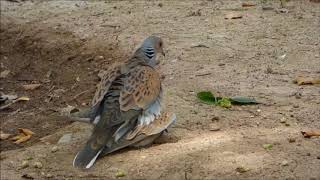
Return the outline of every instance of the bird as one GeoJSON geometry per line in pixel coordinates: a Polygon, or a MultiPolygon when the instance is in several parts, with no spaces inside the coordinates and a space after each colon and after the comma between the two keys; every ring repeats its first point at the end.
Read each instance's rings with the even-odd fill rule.
{"type": "Polygon", "coordinates": [[[81,121],[90,123],[94,125],[92,133],[82,149],[77,153],[73,161],[73,166],[80,168],[87,169],[92,167],[98,158],[115,151],[129,146],[138,147],[149,145],[173,124],[176,120],[176,115],[165,112],[162,112],[161,104],[162,100],[163,92],[160,75],[155,68],[160,62],[157,57],[158,54],[165,56],[163,40],[157,36],[151,35],[144,40],[139,48],[138,47],[131,57],[123,63],[115,64],[108,68],[101,78],[91,104],[91,107],[85,110],[73,113],[70,116],[77,118],[81,121]]]}

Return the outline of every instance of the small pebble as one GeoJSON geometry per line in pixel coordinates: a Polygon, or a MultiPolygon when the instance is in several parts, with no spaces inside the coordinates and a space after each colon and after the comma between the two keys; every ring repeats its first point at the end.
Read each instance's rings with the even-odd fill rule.
{"type": "Polygon", "coordinates": [[[99,60],[103,60],[104,58],[104,57],[100,55],[101,56],[97,56],[96,59],[99,60]]]}
{"type": "Polygon", "coordinates": [[[126,174],[122,171],[118,170],[115,175],[117,177],[124,177],[126,174]]]}
{"type": "Polygon", "coordinates": [[[52,153],[56,152],[57,150],[58,152],[58,147],[57,146],[53,146],[51,150],[52,153]]]}
{"type": "Polygon", "coordinates": [[[290,163],[286,160],[285,160],[281,162],[281,165],[284,166],[288,166],[289,164],[290,163]]]}
{"type": "Polygon", "coordinates": [[[221,129],[218,125],[212,124],[211,124],[209,128],[210,131],[219,131],[221,129]]]}
{"type": "Polygon", "coordinates": [[[235,170],[240,173],[244,173],[250,170],[250,169],[243,167],[237,167],[235,170]]]}
{"type": "Polygon", "coordinates": [[[47,178],[52,178],[53,176],[53,175],[49,173],[47,174],[46,175],[47,178]]]}
{"type": "Polygon", "coordinates": [[[22,160],[21,167],[19,168],[23,169],[28,167],[29,166],[29,162],[26,160],[24,160],[23,162],[22,160]]]}
{"type": "Polygon", "coordinates": [[[70,143],[69,142],[71,141],[72,137],[72,133],[68,133],[66,134],[65,134],[59,139],[58,144],[70,143]]]}
{"type": "Polygon", "coordinates": [[[257,112],[261,112],[261,109],[257,109],[257,112]]]}
{"type": "Polygon", "coordinates": [[[299,105],[296,104],[292,106],[295,108],[299,108],[299,105]]]}
{"type": "Polygon", "coordinates": [[[211,120],[214,121],[218,121],[220,118],[218,116],[214,116],[214,118],[213,116],[211,120]]]}
{"type": "Polygon", "coordinates": [[[32,165],[36,168],[41,169],[43,166],[41,162],[36,162],[32,165]]]}
{"type": "Polygon", "coordinates": [[[286,123],[286,119],[287,118],[283,117],[280,119],[280,123],[286,123]]]}
{"type": "Polygon", "coordinates": [[[34,158],[30,156],[28,156],[27,155],[26,160],[32,160],[34,158]]]}

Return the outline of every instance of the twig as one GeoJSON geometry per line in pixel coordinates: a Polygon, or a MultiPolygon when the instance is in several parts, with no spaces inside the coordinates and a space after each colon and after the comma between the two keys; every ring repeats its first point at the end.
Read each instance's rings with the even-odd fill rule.
{"type": "Polygon", "coordinates": [[[11,2],[20,3],[20,1],[16,0],[5,0],[11,2]]]}
{"type": "Polygon", "coordinates": [[[15,100],[14,100],[11,102],[7,104],[0,107],[0,110],[3,110],[7,108],[13,104],[17,102],[21,101],[19,98],[15,100]]]}
{"type": "Polygon", "coordinates": [[[204,48],[208,48],[210,47],[203,44],[199,44],[197,45],[191,46],[191,48],[203,47],[204,48]]]}
{"type": "Polygon", "coordinates": [[[70,101],[72,101],[76,99],[83,94],[89,91],[90,90],[86,90],[82,92],[75,95],[70,101]]]}
{"type": "Polygon", "coordinates": [[[15,39],[13,44],[12,47],[13,48],[15,46],[16,42],[21,35],[23,31],[21,28],[20,32],[15,39]]]}
{"type": "Polygon", "coordinates": [[[202,76],[211,75],[213,73],[205,73],[201,74],[197,74],[194,76],[202,76]]]}

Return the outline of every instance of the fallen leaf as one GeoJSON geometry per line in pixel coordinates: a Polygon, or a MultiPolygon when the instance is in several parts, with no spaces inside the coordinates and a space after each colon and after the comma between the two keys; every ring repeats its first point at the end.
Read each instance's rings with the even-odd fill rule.
{"type": "Polygon", "coordinates": [[[237,96],[229,98],[230,97],[216,97],[209,91],[203,91],[198,93],[197,94],[197,98],[202,102],[208,104],[212,104],[222,106],[220,107],[230,108],[232,104],[238,105],[257,104],[259,103],[253,98],[249,97],[237,96]]]}
{"type": "Polygon", "coordinates": [[[14,142],[15,144],[19,144],[27,141],[31,138],[31,135],[26,135],[28,136],[23,136],[19,139],[14,142]]]}
{"type": "Polygon", "coordinates": [[[38,88],[42,85],[40,84],[25,84],[27,85],[22,85],[25,90],[33,90],[38,88]]]}
{"type": "Polygon", "coordinates": [[[230,99],[232,103],[233,104],[237,104],[241,105],[248,104],[258,104],[258,103],[254,98],[241,96],[233,96],[235,97],[231,97],[230,99]]]}
{"type": "Polygon", "coordinates": [[[29,101],[31,99],[29,97],[23,96],[21,97],[20,97],[16,100],[19,101],[29,101]]]}
{"type": "Polygon", "coordinates": [[[2,132],[4,131],[0,131],[0,139],[3,140],[7,139],[13,134],[9,134],[2,132]]]}
{"type": "Polygon", "coordinates": [[[256,4],[247,2],[243,2],[245,3],[242,3],[242,7],[249,7],[256,6],[256,4]]]}
{"type": "Polygon", "coordinates": [[[317,78],[303,77],[300,76],[298,77],[294,80],[294,83],[297,83],[299,85],[309,85],[320,84],[320,78],[317,78]]]}
{"type": "Polygon", "coordinates": [[[35,133],[31,131],[31,130],[23,128],[19,128],[17,129],[21,132],[19,133],[22,133],[26,135],[32,135],[35,133]]]}
{"type": "Polygon", "coordinates": [[[27,136],[21,133],[11,138],[10,140],[16,141],[24,137],[25,136],[27,136]]]}
{"type": "Polygon", "coordinates": [[[317,130],[313,131],[301,131],[302,135],[306,138],[309,138],[313,136],[320,136],[320,130],[317,130]]]}
{"type": "Polygon", "coordinates": [[[274,146],[271,144],[263,144],[263,148],[268,150],[272,148],[274,146]]]}
{"type": "Polygon", "coordinates": [[[12,138],[10,139],[16,142],[13,143],[18,144],[28,141],[31,138],[34,133],[35,132],[30,131],[32,130],[22,128],[18,128],[19,134],[12,138]]]}
{"type": "Polygon", "coordinates": [[[0,73],[0,78],[5,78],[10,74],[10,70],[5,70],[0,73]]]}
{"type": "Polygon", "coordinates": [[[197,95],[198,99],[202,101],[203,103],[210,104],[217,104],[217,100],[218,101],[216,97],[214,97],[214,95],[209,91],[204,91],[197,93],[197,95]]]}
{"type": "Polygon", "coordinates": [[[233,12],[231,12],[225,15],[225,19],[239,19],[243,17],[241,14],[233,12]]]}

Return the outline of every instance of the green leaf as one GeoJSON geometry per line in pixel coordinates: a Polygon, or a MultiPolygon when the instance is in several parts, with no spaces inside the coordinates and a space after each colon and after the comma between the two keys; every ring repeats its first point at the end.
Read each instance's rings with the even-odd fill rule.
{"type": "Polygon", "coordinates": [[[263,144],[263,148],[268,150],[272,148],[274,146],[271,144],[263,144]]]}
{"type": "Polygon", "coordinates": [[[258,103],[254,98],[241,96],[233,96],[235,97],[231,97],[230,99],[233,105],[234,104],[242,105],[251,104],[258,104],[258,103]]]}
{"type": "Polygon", "coordinates": [[[225,108],[230,108],[231,106],[231,102],[229,98],[223,97],[222,99],[218,100],[218,105],[225,108]]]}
{"type": "Polygon", "coordinates": [[[203,91],[198,93],[197,94],[197,98],[203,102],[203,103],[210,104],[217,104],[218,100],[210,91],[203,91]]]}

